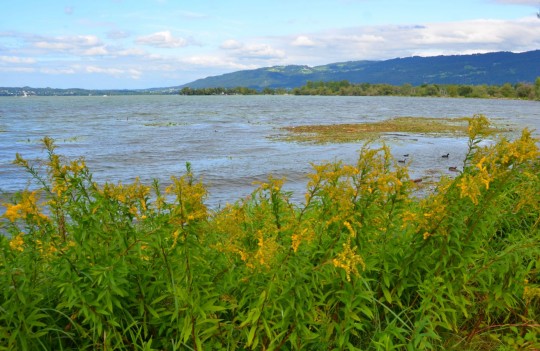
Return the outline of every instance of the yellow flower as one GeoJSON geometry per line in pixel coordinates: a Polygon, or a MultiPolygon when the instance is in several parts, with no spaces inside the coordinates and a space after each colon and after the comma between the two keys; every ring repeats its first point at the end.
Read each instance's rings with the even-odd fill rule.
{"type": "Polygon", "coordinates": [[[346,226],[352,238],[355,238],[356,237],[356,233],[355,230],[354,230],[349,222],[345,221],[343,224],[346,226]]]}
{"type": "Polygon", "coordinates": [[[480,195],[480,191],[474,177],[468,174],[463,177],[458,185],[460,189],[460,196],[461,198],[465,197],[469,197],[476,206],[478,203],[478,196],[480,195]]]}
{"type": "Polygon", "coordinates": [[[43,214],[39,212],[38,203],[39,197],[37,191],[31,192],[23,192],[21,201],[17,204],[4,204],[6,211],[3,215],[7,218],[12,222],[14,222],[18,219],[25,219],[29,216],[34,216],[38,220],[46,220],[49,218],[43,214]]]}
{"type": "Polygon", "coordinates": [[[20,251],[20,252],[24,251],[24,246],[23,248],[24,243],[23,234],[21,233],[11,239],[9,243],[10,248],[14,251],[20,251]]]}
{"type": "Polygon", "coordinates": [[[21,210],[21,205],[19,204],[14,205],[10,204],[5,204],[6,210],[4,214],[4,216],[10,220],[12,222],[13,222],[22,215],[20,214],[21,210]]]}
{"type": "Polygon", "coordinates": [[[358,267],[359,263],[365,271],[365,265],[364,261],[360,255],[356,254],[357,246],[351,248],[350,243],[350,236],[346,244],[343,244],[343,251],[337,255],[337,257],[332,260],[333,264],[335,267],[344,269],[346,273],[346,277],[347,281],[351,281],[351,272],[358,276],[359,274],[358,267]]]}

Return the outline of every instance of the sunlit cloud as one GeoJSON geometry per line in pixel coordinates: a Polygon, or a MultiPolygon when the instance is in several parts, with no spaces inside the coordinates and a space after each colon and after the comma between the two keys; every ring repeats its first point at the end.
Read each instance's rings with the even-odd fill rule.
{"type": "Polygon", "coordinates": [[[0,56],[0,62],[10,63],[17,64],[32,64],[37,62],[34,58],[30,58],[13,56],[0,56]]]}
{"type": "Polygon", "coordinates": [[[0,65],[0,72],[19,73],[32,73],[36,71],[36,69],[31,67],[16,67],[12,66],[4,67],[0,65]]]}
{"type": "Polygon", "coordinates": [[[316,46],[316,44],[313,40],[306,36],[302,35],[296,37],[294,41],[290,44],[293,46],[302,47],[311,47],[316,46]]]}
{"type": "Polygon", "coordinates": [[[198,67],[216,68],[233,69],[237,70],[252,69],[258,67],[255,65],[251,65],[241,64],[234,60],[226,59],[220,57],[212,56],[206,56],[198,55],[180,59],[179,61],[186,64],[198,67]]]}
{"type": "Polygon", "coordinates": [[[47,74],[62,75],[69,74],[69,75],[77,73],[76,72],[76,70],[72,68],[41,68],[39,71],[39,72],[47,74]]]}
{"type": "Polygon", "coordinates": [[[91,35],[81,35],[77,36],[56,37],[48,38],[39,37],[32,40],[34,48],[41,49],[47,53],[47,51],[51,51],[62,52],[79,55],[103,55],[107,54],[107,50],[104,44],[97,36],[91,35]]]}
{"type": "Polygon", "coordinates": [[[226,50],[230,54],[240,59],[280,59],[285,57],[285,51],[281,49],[277,49],[268,44],[245,44],[231,39],[224,42],[220,45],[220,49],[226,50]]]}
{"type": "Polygon", "coordinates": [[[93,73],[104,74],[118,77],[119,76],[128,76],[133,79],[139,79],[143,73],[139,70],[135,69],[126,69],[112,68],[110,67],[106,68],[94,66],[87,66],[84,68],[87,73],[93,73]]]}
{"type": "Polygon", "coordinates": [[[365,26],[337,29],[331,31],[308,33],[303,35],[318,45],[311,46],[309,52],[303,46],[296,45],[295,40],[301,37],[276,39],[275,45],[287,53],[286,58],[288,63],[298,63],[312,65],[316,65],[347,60],[380,60],[417,55],[421,53],[425,55],[445,55],[502,51],[522,51],[535,50],[540,47],[540,21],[533,17],[514,20],[473,20],[456,22],[434,23],[426,23],[419,25],[391,25],[365,26]]]}
{"type": "Polygon", "coordinates": [[[239,42],[235,40],[231,39],[224,41],[220,46],[221,49],[230,50],[240,49],[240,48],[244,45],[239,42]]]}
{"type": "Polygon", "coordinates": [[[119,50],[113,53],[114,55],[119,56],[145,56],[149,54],[146,51],[139,48],[127,48],[129,49],[125,49],[119,50]]]}
{"type": "Polygon", "coordinates": [[[135,40],[137,44],[146,45],[161,48],[177,48],[186,46],[189,43],[186,39],[178,37],[174,37],[170,31],[163,31],[144,36],[139,37],[135,40]]]}

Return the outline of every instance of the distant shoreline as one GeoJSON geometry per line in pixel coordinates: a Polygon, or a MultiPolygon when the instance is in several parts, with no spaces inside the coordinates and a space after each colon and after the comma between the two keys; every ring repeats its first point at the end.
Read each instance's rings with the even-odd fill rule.
{"type": "Polygon", "coordinates": [[[176,95],[191,96],[220,95],[299,95],[322,96],[386,96],[419,97],[477,98],[520,100],[540,100],[540,77],[538,77],[534,84],[524,83],[493,85],[437,84],[423,84],[419,86],[414,86],[410,84],[404,84],[399,86],[381,83],[352,83],[346,80],[338,81],[308,81],[304,86],[291,88],[275,88],[267,87],[261,90],[247,87],[218,87],[202,88],[178,87],[143,89],[105,89],[101,90],[72,88],[72,89],[41,88],[21,87],[0,87],[0,97],[62,96],[119,96],[142,95],[176,95]]]}

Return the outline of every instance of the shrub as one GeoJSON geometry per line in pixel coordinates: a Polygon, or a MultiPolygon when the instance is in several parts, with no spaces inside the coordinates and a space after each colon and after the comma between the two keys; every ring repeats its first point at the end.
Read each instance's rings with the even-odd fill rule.
{"type": "Polygon", "coordinates": [[[268,178],[249,197],[213,212],[205,207],[206,188],[194,175],[188,163],[184,175],[172,178],[170,186],[116,183],[96,184],[83,159],[69,161],[56,154],[53,140],[45,137],[47,172],[44,176],[18,154],[15,162],[35,177],[37,188],[19,192],[4,204],[6,210],[0,223],[0,349],[11,350],[103,349],[136,350],[377,350],[538,348],[540,294],[539,227],[540,210],[539,149],[527,129],[514,141],[501,138],[483,147],[490,121],[479,115],[469,120],[469,149],[462,172],[455,179],[442,179],[434,192],[418,199],[407,170],[393,159],[387,146],[364,145],[356,164],[330,163],[313,166],[303,204],[292,203],[281,179],[268,178]]]}

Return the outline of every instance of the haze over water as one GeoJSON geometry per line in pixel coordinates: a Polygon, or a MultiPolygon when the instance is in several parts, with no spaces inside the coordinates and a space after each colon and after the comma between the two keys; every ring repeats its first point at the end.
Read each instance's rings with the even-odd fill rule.
{"type": "MultiPolygon", "coordinates": [[[[305,191],[306,174],[311,171],[310,162],[318,163],[337,160],[354,163],[363,142],[342,144],[310,145],[278,141],[274,137],[283,132],[278,128],[292,125],[372,122],[400,116],[433,117],[461,117],[482,113],[494,122],[518,131],[525,127],[537,130],[533,133],[538,137],[540,126],[540,102],[528,101],[471,99],[380,97],[254,96],[93,96],[89,97],[8,97],[0,99],[0,190],[9,193],[22,189],[28,185],[28,178],[21,169],[12,164],[17,152],[27,159],[34,160],[47,157],[39,140],[46,136],[56,139],[57,153],[71,158],[84,157],[96,181],[101,183],[107,181],[129,183],[138,176],[143,183],[150,184],[155,177],[164,185],[168,184],[170,176],[183,174],[186,162],[190,162],[197,178],[202,177],[210,192],[208,203],[213,206],[220,206],[246,196],[257,187],[253,181],[264,181],[270,176],[287,178],[285,189],[293,191],[296,199],[302,199],[305,191]]],[[[425,177],[426,172],[446,174],[449,166],[461,166],[466,148],[466,139],[453,137],[436,137],[422,135],[402,134],[383,137],[397,158],[408,153],[412,177],[425,177]],[[450,159],[442,159],[440,155],[450,153],[450,159]]]]}

